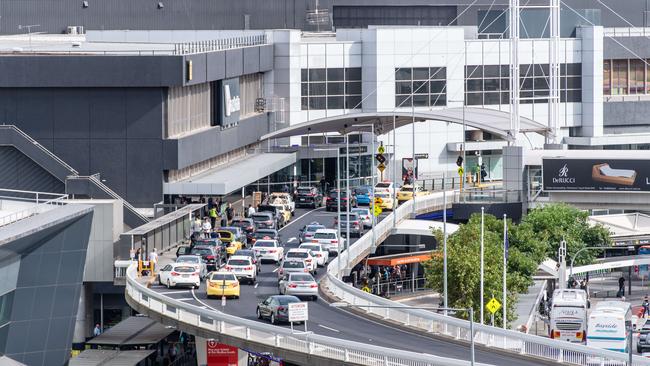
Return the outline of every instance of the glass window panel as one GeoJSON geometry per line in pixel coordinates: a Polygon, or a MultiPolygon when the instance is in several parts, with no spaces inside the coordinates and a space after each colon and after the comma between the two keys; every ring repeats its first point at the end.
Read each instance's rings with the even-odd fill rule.
{"type": "Polygon", "coordinates": [[[414,101],[414,106],[419,107],[424,107],[428,106],[428,95],[415,95],[413,99],[414,101]]]}
{"type": "Polygon", "coordinates": [[[330,95],[341,95],[345,94],[344,91],[344,83],[342,82],[328,82],[327,85],[327,94],[330,95]]]}
{"type": "Polygon", "coordinates": [[[466,66],[466,78],[481,78],[483,77],[483,73],[482,66],[480,65],[473,65],[469,66],[466,66]]]}
{"type": "Polygon", "coordinates": [[[309,69],[309,81],[326,81],[326,69],[309,69]]]}
{"type": "Polygon", "coordinates": [[[426,81],[414,81],[413,84],[413,93],[418,94],[428,94],[429,92],[428,86],[428,82],[426,81]]]}
{"type": "Polygon", "coordinates": [[[395,76],[396,80],[411,80],[411,69],[409,68],[403,68],[399,69],[396,69],[396,74],[395,76]]]}
{"type": "Polygon", "coordinates": [[[361,96],[346,96],[345,99],[345,108],[348,109],[358,109],[362,108],[362,100],[361,96]]]}
{"type": "Polygon", "coordinates": [[[534,76],[549,76],[550,74],[549,65],[547,64],[535,64],[533,70],[534,68],[534,76]]]}
{"type": "Polygon", "coordinates": [[[502,92],[500,93],[501,97],[501,104],[509,104],[510,102],[510,93],[508,92],[502,92]]]}
{"type": "Polygon", "coordinates": [[[309,109],[313,110],[326,109],[326,98],[324,97],[310,97],[309,100],[309,109]]]}
{"type": "Polygon", "coordinates": [[[520,79],[520,89],[523,90],[532,90],[533,88],[533,78],[523,78],[523,80],[520,79]]]}
{"type": "Polygon", "coordinates": [[[483,103],[483,93],[466,93],[466,100],[467,105],[482,105],[483,103]]]}
{"type": "Polygon", "coordinates": [[[489,77],[500,77],[500,66],[498,65],[484,65],[484,77],[488,78],[489,77]]]}
{"type": "Polygon", "coordinates": [[[301,100],[301,109],[304,110],[308,110],[309,108],[309,98],[307,97],[302,97],[301,100]]]}
{"type": "Polygon", "coordinates": [[[396,96],[395,102],[395,106],[396,108],[407,107],[411,107],[411,100],[410,96],[406,95],[401,95],[403,96],[396,96]]]}
{"type": "Polygon", "coordinates": [[[634,59],[630,59],[629,84],[629,94],[644,94],[645,65],[642,60],[634,59]]]}
{"type": "Polygon", "coordinates": [[[485,79],[484,82],[484,90],[487,91],[498,91],[500,88],[500,79],[485,79]]]}
{"type": "Polygon", "coordinates": [[[433,106],[446,106],[447,104],[446,98],[446,94],[432,94],[430,97],[430,105],[433,106]]]}
{"type": "Polygon", "coordinates": [[[468,79],[466,82],[466,87],[468,92],[477,91],[482,91],[483,89],[483,80],[481,79],[476,80],[468,79]]]}
{"type": "Polygon", "coordinates": [[[628,94],[628,82],[627,84],[628,76],[628,60],[627,59],[623,60],[613,60],[612,88],[612,95],[621,95],[628,94]]]}
{"type": "Polygon", "coordinates": [[[549,96],[550,92],[548,89],[546,90],[535,90],[533,94],[536,97],[545,96],[549,96]]]}
{"type": "Polygon", "coordinates": [[[309,86],[309,95],[312,96],[322,96],[326,95],[326,83],[310,83],[309,86]]]}
{"type": "Polygon", "coordinates": [[[441,93],[445,92],[446,82],[447,81],[432,81],[428,84],[430,84],[430,93],[441,93]]]}
{"type": "Polygon", "coordinates": [[[343,81],[344,79],[344,69],[342,68],[331,68],[327,69],[327,80],[330,81],[343,81]]]}
{"type": "Polygon", "coordinates": [[[344,97],[342,96],[336,96],[334,97],[328,97],[327,100],[327,108],[330,109],[343,109],[344,107],[344,97]]]}
{"type": "Polygon", "coordinates": [[[520,76],[527,76],[532,77],[533,75],[533,65],[527,64],[521,64],[520,67],[520,76]]]}
{"type": "Polygon", "coordinates": [[[566,64],[566,75],[571,76],[581,76],[581,63],[570,63],[566,64]]]}
{"type": "Polygon", "coordinates": [[[362,79],[361,72],[361,68],[346,68],[345,71],[345,79],[349,81],[361,81],[362,79]]]}
{"type": "Polygon", "coordinates": [[[361,96],[346,96],[345,99],[345,108],[350,109],[358,109],[362,108],[362,100],[361,96]]]}
{"type": "Polygon", "coordinates": [[[429,72],[428,68],[413,68],[412,74],[413,76],[413,80],[428,80],[429,74],[428,76],[429,72]]]}
{"type": "Polygon", "coordinates": [[[582,91],[580,90],[568,90],[566,93],[566,102],[581,102],[581,97],[582,91]]]}
{"type": "Polygon", "coordinates": [[[487,105],[496,105],[500,104],[500,93],[498,92],[488,92],[484,93],[484,104],[487,105]]]}
{"type": "Polygon", "coordinates": [[[444,67],[431,67],[429,70],[429,78],[432,80],[445,80],[446,78],[446,68],[444,67]]]}
{"type": "Polygon", "coordinates": [[[549,84],[550,84],[549,78],[543,77],[538,77],[534,78],[534,89],[537,90],[549,89],[550,88],[549,84]]]}
{"type": "Polygon", "coordinates": [[[501,65],[501,77],[509,77],[510,73],[510,66],[508,65],[501,65]]]}
{"type": "Polygon", "coordinates": [[[303,96],[307,96],[308,94],[308,83],[301,83],[301,95],[303,96]]]}
{"type": "Polygon", "coordinates": [[[360,82],[347,82],[346,85],[346,94],[361,94],[362,92],[362,83],[360,82]]]}
{"type": "Polygon", "coordinates": [[[305,82],[308,81],[308,69],[301,69],[301,81],[305,82]]]}
{"type": "MultiPolygon", "coordinates": [[[[570,77],[564,78],[563,76],[562,80],[566,80],[565,84],[567,85],[562,87],[564,88],[569,89],[580,89],[581,87],[581,77],[570,77]]],[[[641,83],[643,83],[642,81],[641,79],[641,83]]]]}
{"type": "Polygon", "coordinates": [[[531,91],[524,91],[520,92],[521,103],[524,104],[531,104],[532,102],[531,98],[533,97],[533,92],[531,91]]]}
{"type": "Polygon", "coordinates": [[[501,84],[501,90],[509,90],[510,85],[509,84],[510,80],[508,79],[502,79],[500,80],[501,84]]]}
{"type": "Polygon", "coordinates": [[[410,81],[406,82],[396,82],[396,88],[395,90],[396,94],[409,94],[412,92],[411,85],[412,85],[410,81]]]}
{"type": "Polygon", "coordinates": [[[606,95],[611,95],[611,60],[604,60],[603,63],[603,94],[606,95]]]}

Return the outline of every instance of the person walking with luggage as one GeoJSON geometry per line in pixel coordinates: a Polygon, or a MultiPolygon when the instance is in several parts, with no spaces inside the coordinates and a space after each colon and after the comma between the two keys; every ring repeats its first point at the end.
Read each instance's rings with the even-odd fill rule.
{"type": "Polygon", "coordinates": [[[625,296],[625,279],[622,275],[618,280],[619,288],[617,296],[617,297],[621,297],[625,296]]]}

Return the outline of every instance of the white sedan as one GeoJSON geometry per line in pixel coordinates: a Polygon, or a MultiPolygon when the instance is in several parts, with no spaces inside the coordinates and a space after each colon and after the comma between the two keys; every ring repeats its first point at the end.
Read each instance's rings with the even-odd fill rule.
{"type": "Polygon", "coordinates": [[[201,279],[205,278],[208,272],[206,263],[203,260],[200,255],[180,255],[176,260],[176,264],[181,264],[190,265],[196,268],[197,272],[198,272],[201,279]]]}
{"type": "Polygon", "coordinates": [[[299,249],[307,249],[311,251],[314,256],[315,254],[317,265],[322,267],[326,265],[329,259],[329,252],[326,248],[325,250],[322,245],[314,243],[304,243],[299,246],[299,249]]]}
{"type": "Polygon", "coordinates": [[[200,287],[200,278],[199,271],[194,266],[181,263],[174,263],[164,266],[159,272],[159,284],[165,285],[169,288],[177,286],[190,286],[196,288],[200,287]]]}
{"type": "Polygon", "coordinates": [[[316,259],[312,254],[310,250],[306,249],[290,249],[285,256],[284,261],[303,261],[309,269],[309,271],[315,274],[317,270],[317,263],[316,259]]]}
{"type": "Polygon", "coordinates": [[[338,237],[338,233],[337,230],[331,229],[318,229],[314,234],[312,238],[312,243],[320,244],[330,252],[328,253],[339,253],[339,249],[344,247],[344,239],[338,237]]]}
{"type": "Polygon", "coordinates": [[[271,260],[277,263],[281,261],[284,256],[284,248],[280,246],[277,240],[265,240],[256,241],[252,249],[254,250],[257,256],[261,260],[271,260]]]}

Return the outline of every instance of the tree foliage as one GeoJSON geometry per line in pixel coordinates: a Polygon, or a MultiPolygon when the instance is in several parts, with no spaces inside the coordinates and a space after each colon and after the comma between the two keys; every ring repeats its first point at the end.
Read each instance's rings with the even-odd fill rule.
{"type": "MultiPolygon", "coordinates": [[[[539,264],[547,257],[555,258],[560,239],[567,240],[569,256],[583,246],[606,245],[610,243],[609,233],[601,226],[590,227],[587,221],[587,214],[565,204],[552,204],[541,208],[533,209],[518,226],[508,220],[509,255],[507,265],[507,312],[509,321],[515,320],[515,307],[518,294],[526,291],[539,264]]],[[[480,214],[475,214],[453,234],[448,236],[447,245],[449,306],[457,308],[473,307],[478,321],[480,310],[480,242],[481,220],[480,214]]],[[[502,302],[503,244],[503,220],[487,214],[484,217],[484,303],[494,296],[502,302]]],[[[424,264],[428,286],[442,293],[443,287],[443,260],[442,253],[443,233],[437,229],[434,233],[441,248],[432,255],[432,259],[424,264]]],[[[575,261],[581,264],[593,260],[593,253],[588,253],[575,261]]],[[[502,309],[495,314],[495,325],[502,325],[502,309]]],[[[486,309],[484,315],[486,323],[490,324],[490,314],[486,309]]]]}

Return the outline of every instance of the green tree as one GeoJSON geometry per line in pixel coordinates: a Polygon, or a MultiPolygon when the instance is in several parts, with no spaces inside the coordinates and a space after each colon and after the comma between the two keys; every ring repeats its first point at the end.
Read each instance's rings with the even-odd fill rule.
{"type": "MultiPolygon", "coordinates": [[[[582,248],[589,246],[611,246],[611,240],[609,231],[601,225],[590,225],[587,220],[589,214],[565,203],[553,203],[531,210],[519,226],[519,230],[524,230],[533,236],[526,239],[545,248],[545,256],[557,260],[557,253],[561,241],[565,240],[567,244],[567,254],[569,259],[582,248]]],[[[580,265],[592,263],[598,251],[585,250],[576,259],[575,264],[580,265]]]]}

